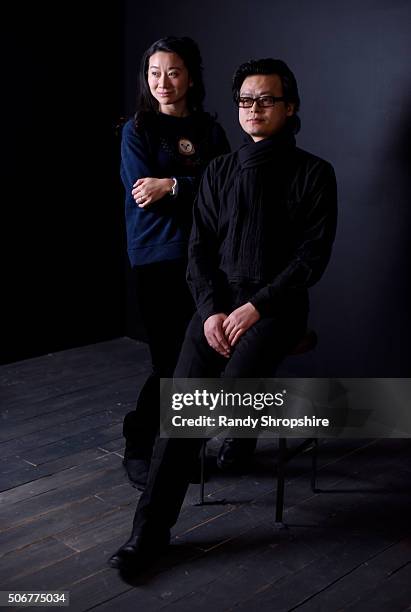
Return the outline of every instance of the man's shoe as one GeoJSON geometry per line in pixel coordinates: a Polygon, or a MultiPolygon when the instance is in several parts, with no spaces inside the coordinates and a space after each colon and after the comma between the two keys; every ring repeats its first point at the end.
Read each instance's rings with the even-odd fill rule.
{"type": "Polygon", "coordinates": [[[250,460],[255,450],[257,442],[257,438],[226,438],[221,447],[217,457],[217,464],[220,469],[225,470],[235,470],[245,467],[250,460]]]}
{"type": "Polygon", "coordinates": [[[148,474],[150,466],[150,461],[147,459],[142,459],[134,458],[128,455],[126,450],[124,457],[123,464],[125,467],[128,477],[133,486],[139,490],[144,490],[147,482],[148,474]]]}
{"type": "Polygon", "coordinates": [[[158,530],[155,535],[142,532],[131,536],[129,540],[118,549],[116,553],[109,558],[108,563],[111,567],[122,570],[135,569],[142,569],[146,567],[164,552],[169,544],[170,540],[170,530],[165,530],[160,532],[158,530]]]}

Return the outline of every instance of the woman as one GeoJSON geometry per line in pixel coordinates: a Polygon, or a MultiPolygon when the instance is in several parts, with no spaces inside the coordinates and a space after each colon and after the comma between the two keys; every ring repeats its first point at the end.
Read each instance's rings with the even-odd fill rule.
{"type": "Polygon", "coordinates": [[[212,117],[203,111],[202,103],[205,95],[202,77],[202,59],[196,43],[189,38],[166,37],[156,42],[144,53],[141,64],[139,95],[136,115],[123,126],[121,151],[121,175],[126,191],[126,222],[128,254],[135,278],[138,304],[146,331],[152,360],[152,372],[140,393],[135,410],[125,416],[123,430],[126,442],[124,462],[129,478],[137,488],[145,488],[151,455],[159,424],[159,377],[172,377],[187,325],[194,310],[194,305],[185,281],[187,244],[191,223],[192,207],[200,177],[210,160],[230,150],[224,131],[212,117]]]}

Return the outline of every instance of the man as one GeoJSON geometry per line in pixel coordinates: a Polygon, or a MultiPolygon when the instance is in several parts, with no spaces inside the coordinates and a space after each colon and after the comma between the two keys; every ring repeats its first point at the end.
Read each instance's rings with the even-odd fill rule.
{"type": "MultiPolygon", "coordinates": [[[[336,183],[333,169],[329,163],[296,147],[294,135],[301,125],[297,114],[300,102],[294,75],[282,60],[264,59],[245,63],[238,68],[233,78],[233,95],[239,109],[239,121],[242,128],[250,137],[250,142],[234,153],[217,158],[209,165],[202,180],[194,210],[194,220],[189,249],[188,282],[198,309],[188,327],[174,377],[273,377],[278,363],[305,333],[308,310],[307,288],[317,282],[328,263],[336,228],[336,183]]],[[[169,543],[171,527],[175,524],[188,486],[189,467],[198,454],[202,441],[197,439],[157,439],[147,486],[138,503],[131,539],[109,560],[112,566],[121,568],[145,562],[169,543]]]]}

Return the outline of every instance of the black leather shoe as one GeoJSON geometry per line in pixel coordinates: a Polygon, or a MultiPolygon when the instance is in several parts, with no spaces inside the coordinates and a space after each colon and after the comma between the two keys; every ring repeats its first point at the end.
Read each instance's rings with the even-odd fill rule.
{"type": "Polygon", "coordinates": [[[147,482],[148,474],[150,466],[150,461],[147,459],[139,459],[128,456],[126,451],[123,461],[128,477],[133,486],[139,490],[144,490],[147,482]]]}
{"type": "Polygon", "coordinates": [[[244,468],[250,460],[255,450],[257,442],[257,438],[226,438],[221,447],[217,457],[217,464],[220,469],[225,470],[234,470],[244,468]]]}
{"type": "Polygon", "coordinates": [[[145,568],[165,551],[170,541],[170,530],[165,530],[154,535],[142,532],[131,536],[129,540],[118,549],[116,553],[109,558],[108,564],[113,568],[124,570],[145,568]]]}

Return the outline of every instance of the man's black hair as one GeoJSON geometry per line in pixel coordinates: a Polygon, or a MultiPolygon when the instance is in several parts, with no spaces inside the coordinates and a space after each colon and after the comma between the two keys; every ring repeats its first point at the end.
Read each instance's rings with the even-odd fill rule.
{"type": "Polygon", "coordinates": [[[252,59],[240,65],[234,74],[232,82],[232,90],[235,103],[238,103],[241,87],[244,81],[248,76],[257,75],[268,75],[275,74],[279,76],[282,82],[283,94],[286,103],[294,103],[294,114],[287,118],[287,124],[290,130],[296,134],[300,130],[301,122],[297,114],[300,107],[300,99],[296,80],[293,73],[284,61],[272,58],[265,58],[257,60],[252,59]]]}

